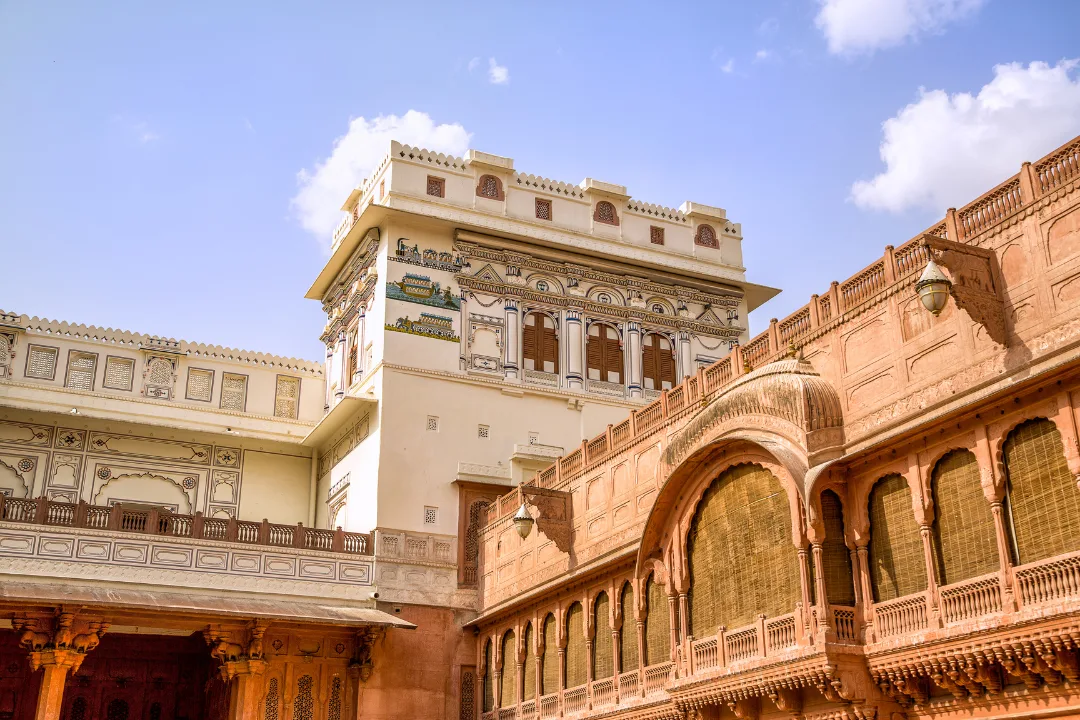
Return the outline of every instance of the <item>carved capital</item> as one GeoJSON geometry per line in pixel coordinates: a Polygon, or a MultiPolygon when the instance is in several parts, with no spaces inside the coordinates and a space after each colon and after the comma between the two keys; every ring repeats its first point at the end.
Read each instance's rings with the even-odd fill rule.
{"type": "Polygon", "coordinates": [[[13,621],[13,628],[17,634],[21,646],[28,650],[31,668],[36,671],[39,667],[51,665],[66,667],[72,672],[77,671],[87,653],[97,647],[101,637],[108,629],[109,623],[99,619],[81,618],[74,613],[62,609],[51,617],[45,615],[16,617],[13,621]]]}
{"type": "Polygon", "coordinates": [[[374,670],[373,653],[375,643],[385,635],[385,628],[375,627],[365,627],[356,632],[356,647],[353,658],[349,666],[350,674],[359,678],[361,682],[366,682],[371,676],[374,670]]]}

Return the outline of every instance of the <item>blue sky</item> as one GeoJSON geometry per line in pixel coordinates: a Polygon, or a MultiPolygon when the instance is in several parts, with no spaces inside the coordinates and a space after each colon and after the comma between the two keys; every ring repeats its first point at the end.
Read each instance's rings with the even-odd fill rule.
{"type": "Polygon", "coordinates": [[[874,260],[886,244],[899,245],[941,217],[946,206],[965,202],[1080,131],[1080,40],[1080,3],[989,0],[802,0],[699,3],[199,3],[57,3],[44,0],[0,0],[0,294],[4,310],[318,359],[321,308],[302,296],[327,256],[330,234],[321,232],[387,132],[411,134],[405,141],[470,147],[513,157],[518,169],[574,183],[587,176],[626,185],[638,199],[675,206],[686,199],[722,206],[742,226],[749,279],[785,290],[751,318],[753,333],[874,260]]]}

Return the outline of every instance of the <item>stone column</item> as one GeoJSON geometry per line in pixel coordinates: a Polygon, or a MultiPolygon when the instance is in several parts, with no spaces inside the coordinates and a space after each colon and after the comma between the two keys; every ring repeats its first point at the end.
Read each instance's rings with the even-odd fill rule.
{"type": "Polygon", "coordinates": [[[504,336],[504,376],[508,379],[516,379],[520,377],[519,370],[521,363],[519,352],[521,327],[521,322],[516,301],[508,298],[504,303],[504,315],[505,319],[504,336]]]}
{"type": "Polygon", "coordinates": [[[990,504],[995,527],[996,545],[998,550],[1001,578],[1002,600],[1003,608],[1007,613],[1017,610],[1017,604],[1014,592],[1013,567],[1005,522],[1003,504],[1002,500],[997,500],[990,504]]]}
{"type": "Polygon", "coordinates": [[[936,571],[933,560],[932,539],[932,527],[928,524],[921,524],[920,531],[923,548],[927,579],[928,613],[928,622],[930,627],[943,627],[943,618],[938,599],[938,584],[936,576],[936,571]]]}
{"type": "Polygon", "coordinates": [[[811,543],[811,555],[813,562],[815,597],[811,599],[817,607],[818,628],[823,629],[828,633],[833,630],[833,621],[829,605],[823,569],[823,550],[821,542],[811,543]]]}
{"type": "Polygon", "coordinates": [[[580,310],[575,309],[568,309],[565,313],[566,375],[568,388],[574,390],[583,390],[585,386],[584,382],[585,374],[585,342],[583,324],[580,310]]]}
{"type": "Polygon", "coordinates": [[[869,565],[867,544],[863,542],[857,545],[855,553],[857,557],[856,569],[858,580],[858,593],[857,603],[861,603],[860,607],[865,628],[864,642],[871,643],[875,641],[872,613],[870,608],[873,603],[873,593],[869,565]]]}
{"type": "Polygon", "coordinates": [[[467,303],[467,293],[462,290],[460,300],[460,319],[459,362],[459,368],[462,372],[467,370],[468,348],[468,313],[466,305],[467,303]]]}
{"type": "Polygon", "coordinates": [[[681,379],[684,379],[694,374],[693,362],[690,339],[690,335],[687,331],[681,330],[677,332],[678,351],[681,379]]]}
{"type": "Polygon", "coordinates": [[[357,322],[355,338],[357,360],[354,375],[350,379],[350,383],[355,381],[362,377],[367,368],[364,365],[366,359],[364,355],[366,328],[366,312],[361,308],[357,322]]]}
{"type": "Polygon", "coordinates": [[[631,320],[627,325],[627,356],[628,378],[627,387],[630,397],[642,397],[643,384],[642,332],[640,323],[631,320]]]}
{"type": "Polygon", "coordinates": [[[348,359],[347,336],[346,332],[342,331],[339,335],[337,353],[338,388],[335,394],[337,399],[343,398],[349,385],[348,370],[348,359]]]}
{"type": "Polygon", "coordinates": [[[246,659],[223,662],[220,669],[221,677],[229,686],[229,703],[228,720],[259,720],[259,705],[264,693],[265,671],[270,663],[261,659],[246,659]]]}
{"type": "Polygon", "coordinates": [[[333,343],[326,346],[326,357],[324,367],[324,376],[327,380],[325,383],[325,390],[324,411],[329,411],[332,402],[331,391],[332,384],[329,379],[332,378],[334,350],[333,343]]]}
{"type": "Polygon", "coordinates": [[[60,716],[66,682],[69,672],[74,673],[78,668],[84,656],[73,651],[55,650],[31,653],[31,665],[34,670],[40,667],[43,671],[34,720],[59,720],[60,716]]]}

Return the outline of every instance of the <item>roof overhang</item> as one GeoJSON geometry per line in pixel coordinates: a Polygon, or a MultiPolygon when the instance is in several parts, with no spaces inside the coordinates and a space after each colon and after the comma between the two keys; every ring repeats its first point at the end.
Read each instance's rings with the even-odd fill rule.
{"type": "Polygon", "coordinates": [[[377,404],[377,399],[373,396],[360,396],[344,395],[306,436],[301,444],[308,447],[317,447],[330,438],[349,419],[366,405],[373,407],[377,404]]]}

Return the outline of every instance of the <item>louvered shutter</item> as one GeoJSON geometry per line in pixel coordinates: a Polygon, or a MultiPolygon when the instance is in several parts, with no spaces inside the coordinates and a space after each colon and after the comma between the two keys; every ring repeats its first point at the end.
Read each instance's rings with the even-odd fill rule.
{"type": "Polygon", "coordinates": [[[675,364],[674,356],[669,342],[665,340],[660,340],[658,346],[658,372],[660,380],[660,389],[673,387],[676,379],[675,364]]]}
{"type": "Polygon", "coordinates": [[[538,321],[540,318],[535,314],[530,314],[526,316],[523,333],[523,352],[524,368],[534,370],[542,370],[543,368],[541,355],[538,346],[538,321]]]}
{"type": "MultiPolygon", "coordinates": [[[[593,379],[604,380],[603,346],[604,340],[602,336],[594,336],[590,333],[587,342],[587,367],[589,371],[589,378],[593,379]]],[[[602,327],[597,330],[602,331],[602,327]]]]}
{"type": "Polygon", "coordinates": [[[610,382],[618,383],[622,384],[622,351],[619,345],[618,332],[611,328],[605,328],[606,332],[605,343],[605,352],[604,365],[606,372],[604,379],[610,382]]]}
{"type": "Polygon", "coordinates": [[[659,348],[655,345],[657,338],[652,334],[646,334],[643,341],[643,356],[642,358],[644,385],[646,389],[653,390],[660,390],[660,378],[657,365],[657,355],[659,348]]]}
{"type": "Polygon", "coordinates": [[[558,356],[558,341],[555,328],[551,320],[545,316],[544,321],[541,340],[542,350],[541,358],[544,364],[543,369],[547,372],[559,373],[558,356]]]}

